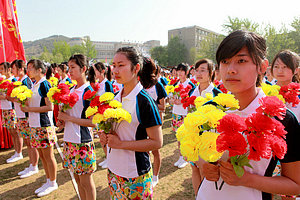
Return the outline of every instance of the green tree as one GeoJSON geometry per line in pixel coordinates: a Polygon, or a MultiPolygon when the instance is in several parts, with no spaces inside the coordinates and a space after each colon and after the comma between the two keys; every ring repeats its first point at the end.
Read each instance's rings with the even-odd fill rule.
{"type": "Polygon", "coordinates": [[[70,59],[71,54],[71,50],[70,45],[68,45],[66,41],[54,41],[53,46],[54,44],[54,50],[53,48],[52,53],[54,57],[56,56],[57,58],[61,58],[60,53],[62,55],[62,61],[68,61],[69,57],[70,59]]]}
{"type": "Polygon", "coordinates": [[[82,46],[83,46],[85,50],[85,54],[88,58],[89,59],[95,58],[97,56],[97,52],[95,48],[95,44],[94,46],[93,44],[89,37],[87,37],[82,44],[82,46]]]}
{"type": "Polygon", "coordinates": [[[86,51],[83,45],[75,45],[71,46],[71,55],[78,54],[84,54],[85,56],[86,51]]]}
{"type": "Polygon", "coordinates": [[[244,19],[240,19],[236,17],[232,18],[233,17],[228,16],[228,21],[224,22],[226,23],[222,25],[224,29],[228,34],[234,31],[239,30],[246,30],[259,33],[259,24],[250,20],[246,18],[244,19]]]}
{"type": "Polygon", "coordinates": [[[289,33],[289,37],[295,42],[294,49],[295,51],[299,53],[300,51],[300,15],[299,17],[295,17],[292,23],[291,22],[291,27],[294,29],[289,33]]]}
{"type": "Polygon", "coordinates": [[[199,51],[198,50],[196,57],[198,61],[198,59],[207,58],[213,61],[214,62],[216,62],[216,52],[219,45],[224,38],[225,37],[224,35],[220,35],[216,36],[213,34],[208,34],[206,38],[202,41],[201,40],[199,51]]]}
{"type": "Polygon", "coordinates": [[[151,57],[158,62],[159,65],[166,66],[168,65],[168,56],[167,47],[159,46],[157,47],[155,47],[150,50],[151,57]]]}
{"type": "Polygon", "coordinates": [[[195,63],[196,59],[197,52],[195,47],[194,47],[190,49],[188,57],[188,63],[193,64],[195,63]]]}
{"type": "Polygon", "coordinates": [[[188,52],[184,44],[180,42],[180,41],[179,37],[174,37],[169,40],[167,48],[168,60],[168,65],[170,66],[174,66],[180,64],[178,63],[186,62],[188,61],[187,56],[188,58],[188,52]]]}

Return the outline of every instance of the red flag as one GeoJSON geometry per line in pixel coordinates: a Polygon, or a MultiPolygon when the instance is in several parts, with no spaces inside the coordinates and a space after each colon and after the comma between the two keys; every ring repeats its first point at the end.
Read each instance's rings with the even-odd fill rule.
{"type": "Polygon", "coordinates": [[[26,61],[24,49],[19,30],[18,23],[17,13],[16,8],[16,4],[15,0],[0,0],[0,18],[1,22],[0,31],[0,63],[5,61],[10,62],[11,62],[16,59],[20,59],[26,61]]]}

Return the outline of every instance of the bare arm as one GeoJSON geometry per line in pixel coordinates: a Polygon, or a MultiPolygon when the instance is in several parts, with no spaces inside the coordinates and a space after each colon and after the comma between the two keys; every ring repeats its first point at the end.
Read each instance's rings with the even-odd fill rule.
{"type": "Polygon", "coordinates": [[[46,104],[45,106],[37,107],[30,107],[26,105],[23,108],[21,105],[21,110],[24,112],[32,112],[43,113],[48,112],[53,110],[53,105],[48,98],[48,97],[43,98],[45,99],[45,104],[46,104]]]}
{"type": "Polygon", "coordinates": [[[148,134],[148,139],[133,141],[121,141],[117,135],[115,134],[109,134],[107,135],[108,141],[108,146],[112,148],[130,150],[140,152],[144,152],[156,150],[162,147],[163,141],[163,139],[161,125],[157,125],[152,127],[146,128],[147,136],[148,134]]]}
{"type": "Polygon", "coordinates": [[[165,109],[165,102],[166,102],[165,98],[163,98],[159,100],[160,105],[159,103],[158,106],[158,107],[160,111],[164,111],[165,109]]]}
{"type": "Polygon", "coordinates": [[[92,123],[92,119],[84,119],[78,118],[71,116],[64,112],[59,112],[58,119],[58,120],[67,121],[77,124],[80,126],[89,127],[95,127],[95,124],[92,123]]]}
{"type": "Polygon", "coordinates": [[[266,177],[254,174],[247,172],[240,178],[237,177],[234,172],[231,164],[227,162],[221,162],[220,173],[224,181],[230,185],[240,185],[257,189],[264,192],[276,194],[282,194],[291,195],[300,194],[300,161],[288,163],[282,163],[282,172],[281,176],[270,177],[266,177]]]}

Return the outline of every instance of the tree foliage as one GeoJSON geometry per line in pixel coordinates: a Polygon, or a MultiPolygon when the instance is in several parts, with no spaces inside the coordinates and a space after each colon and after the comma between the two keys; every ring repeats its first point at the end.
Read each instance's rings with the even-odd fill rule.
{"type": "Polygon", "coordinates": [[[159,65],[166,66],[168,65],[168,60],[167,47],[159,46],[157,47],[155,47],[150,50],[151,57],[159,63],[159,65]]]}

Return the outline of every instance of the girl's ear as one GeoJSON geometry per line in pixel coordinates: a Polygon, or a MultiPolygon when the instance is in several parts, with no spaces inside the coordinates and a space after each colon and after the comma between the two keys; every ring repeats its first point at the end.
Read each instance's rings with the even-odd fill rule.
{"type": "Polygon", "coordinates": [[[259,69],[259,74],[263,75],[266,71],[268,66],[269,66],[269,63],[267,59],[264,59],[262,62],[261,67],[259,69]]]}
{"type": "Polygon", "coordinates": [[[135,68],[135,73],[137,74],[140,70],[140,64],[138,63],[135,68]]]}

